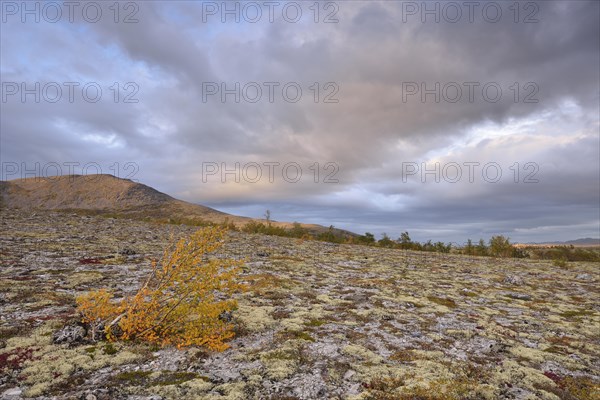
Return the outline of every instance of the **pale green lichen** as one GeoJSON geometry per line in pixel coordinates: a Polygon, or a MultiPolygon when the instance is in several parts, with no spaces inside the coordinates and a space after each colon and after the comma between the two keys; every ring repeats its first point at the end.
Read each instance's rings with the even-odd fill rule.
{"type": "Polygon", "coordinates": [[[274,311],[274,307],[265,307],[249,306],[244,304],[240,304],[239,308],[235,311],[235,315],[247,330],[251,332],[260,332],[273,327],[277,322],[269,315],[274,311]]]}

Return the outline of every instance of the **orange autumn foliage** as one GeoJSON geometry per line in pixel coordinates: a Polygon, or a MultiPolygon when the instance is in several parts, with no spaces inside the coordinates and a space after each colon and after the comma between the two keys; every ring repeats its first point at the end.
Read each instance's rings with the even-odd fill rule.
{"type": "Polygon", "coordinates": [[[193,345],[206,347],[211,350],[222,351],[229,346],[224,342],[233,337],[233,326],[219,318],[223,312],[233,310],[237,305],[232,295],[244,288],[236,281],[242,262],[223,258],[208,258],[207,254],[213,252],[222,246],[225,233],[224,228],[208,227],[198,231],[186,239],[182,239],[166,248],[161,259],[153,262],[151,272],[142,286],[134,296],[115,301],[110,293],[103,289],[85,294],[77,298],[78,309],[83,317],[83,321],[93,326],[103,326],[108,340],[140,340],[158,344],[162,346],[173,345],[180,347],[193,345]]]}

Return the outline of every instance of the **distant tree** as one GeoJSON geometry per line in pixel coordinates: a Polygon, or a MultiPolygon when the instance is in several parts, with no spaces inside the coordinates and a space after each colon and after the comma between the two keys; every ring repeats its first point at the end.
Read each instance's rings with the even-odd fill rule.
{"type": "Polygon", "coordinates": [[[408,249],[413,247],[413,244],[408,232],[404,231],[406,232],[401,233],[400,237],[398,240],[398,241],[403,249],[408,249]]]}
{"type": "Polygon", "coordinates": [[[508,237],[504,237],[503,235],[498,235],[492,237],[489,241],[489,251],[492,256],[499,257],[511,257],[513,253],[513,247],[508,237]]]}
{"type": "Polygon", "coordinates": [[[344,240],[343,236],[336,234],[335,229],[333,225],[330,225],[330,226],[326,232],[324,232],[320,233],[317,237],[318,240],[336,243],[342,243],[344,240]]]}
{"type": "Polygon", "coordinates": [[[450,243],[447,245],[440,241],[439,241],[435,243],[434,247],[436,252],[445,253],[449,253],[452,245],[450,243]]]}
{"type": "Polygon", "coordinates": [[[423,251],[434,251],[435,249],[435,247],[430,239],[425,243],[422,246],[423,251]]]}
{"type": "Polygon", "coordinates": [[[300,223],[296,222],[294,222],[292,227],[289,232],[290,232],[290,236],[297,238],[301,238],[305,236],[309,233],[307,229],[303,227],[300,223]]]}
{"type": "Polygon", "coordinates": [[[365,234],[358,237],[355,242],[362,244],[366,244],[369,245],[375,243],[375,238],[373,234],[369,232],[366,232],[365,234]]]}
{"type": "Polygon", "coordinates": [[[474,253],[474,247],[471,239],[469,239],[468,238],[467,243],[464,249],[465,254],[469,255],[473,255],[474,253]]]}
{"type": "Polygon", "coordinates": [[[394,242],[389,237],[386,233],[383,233],[382,235],[382,239],[379,240],[378,243],[380,246],[385,247],[392,247],[394,246],[394,242]]]}
{"type": "Polygon", "coordinates": [[[477,255],[483,256],[487,255],[487,247],[484,240],[482,239],[480,239],[477,246],[476,247],[475,252],[476,250],[477,255]]]}
{"type": "Polygon", "coordinates": [[[267,222],[267,225],[271,226],[271,214],[270,210],[267,209],[264,215],[267,222]]]}

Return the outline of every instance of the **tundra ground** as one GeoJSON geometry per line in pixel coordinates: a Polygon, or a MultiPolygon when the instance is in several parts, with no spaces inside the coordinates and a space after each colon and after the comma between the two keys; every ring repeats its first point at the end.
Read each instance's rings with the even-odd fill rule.
{"type": "Polygon", "coordinates": [[[175,238],[194,232],[195,227],[89,216],[61,212],[2,210],[0,241],[0,398],[80,399],[446,399],[600,399],[600,278],[598,264],[575,262],[559,268],[548,261],[485,258],[346,245],[233,232],[219,255],[247,260],[242,277],[251,290],[239,295],[239,307],[232,315],[237,334],[226,351],[214,354],[199,348],[161,349],[144,344],[95,342],[55,345],[52,334],[77,318],[74,296],[97,288],[109,288],[118,296],[134,293],[150,267],[151,259],[158,258],[173,234],[175,238]]]}

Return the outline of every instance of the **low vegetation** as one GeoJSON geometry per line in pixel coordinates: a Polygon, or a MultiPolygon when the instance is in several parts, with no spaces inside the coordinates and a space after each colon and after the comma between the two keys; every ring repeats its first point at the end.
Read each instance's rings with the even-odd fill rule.
{"type": "Polygon", "coordinates": [[[599,290],[598,263],[568,260],[565,268],[548,260],[458,254],[453,246],[449,252],[418,251],[391,246],[343,244],[207,227],[214,234],[202,237],[194,226],[45,211],[31,212],[8,210],[0,223],[0,258],[5,268],[0,268],[0,398],[106,399],[141,398],[224,400],[249,399],[491,399],[596,400],[600,399],[599,290]],[[184,331],[161,330],[153,311],[152,300],[185,289],[188,279],[180,279],[175,287],[157,285],[173,254],[187,254],[207,237],[210,244],[198,259],[196,274],[204,274],[209,263],[227,266],[214,272],[234,271],[230,282],[247,286],[245,290],[212,290],[213,303],[230,302],[229,312],[209,313],[213,322],[236,333],[186,346],[184,331]],[[149,308],[129,321],[153,327],[149,342],[144,331],[132,330],[126,341],[127,325],[120,326],[126,309],[149,308]],[[94,292],[85,308],[97,311],[84,325],[74,304],[94,292]],[[58,340],[67,328],[81,335],[68,342],[58,340]],[[111,340],[100,340],[108,325],[111,340]],[[147,296],[137,296],[145,285],[147,296]]]}
{"type": "Polygon", "coordinates": [[[166,249],[160,261],[153,261],[151,272],[135,295],[116,302],[107,290],[101,289],[77,297],[78,310],[83,316],[83,322],[91,326],[92,338],[96,329],[102,329],[109,340],[139,340],[164,345],[175,345],[179,347],[194,345],[220,351],[227,348],[225,341],[233,336],[232,325],[223,321],[219,316],[234,309],[237,303],[230,297],[243,287],[235,280],[242,264],[238,261],[222,258],[206,260],[207,254],[221,248],[225,230],[212,227],[199,230],[188,239],[181,239],[166,249]]]}

